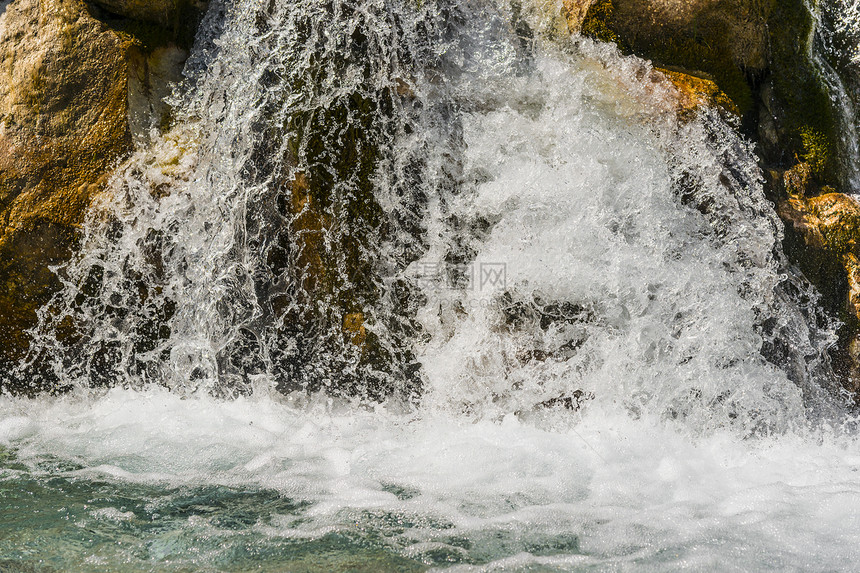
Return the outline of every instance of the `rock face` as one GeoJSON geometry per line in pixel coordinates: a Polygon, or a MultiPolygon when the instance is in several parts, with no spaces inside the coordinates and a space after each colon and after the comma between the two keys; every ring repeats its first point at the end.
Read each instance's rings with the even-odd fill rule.
{"type": "Polygon", "coordinates": [[[768,20],[770,13],[770,4],[753,0],[593,0],[583,23],[583,33],[600,39],[617,41],[622,48],[653,60],[659,65],[679,67],[699,75],[710,75],[744,113],[752,107],[752,95],[746,77],[761,75],[768,66],[768,20]]]}
{"type": "Polygon", "coordinates": [[[34,325],[37,309],[47,301],[59,282],[49,267],[65,260],[74,248],[78,228],[93,197],[101,190],[116,163],[134,147],[133,131],[146,131],[141,127],[152,122],[152,114],[164,112],[158,96],[165,91],[158,85],[175,78],[185,56],[174,48],[153,49],[131,33],[117,29],[116,22],[78,0],[13,0],[0,15],[0,208],[0,386],[9,374],[9,365],[23,355],[29,343],[25,330],[34,325]]]}
{"type": "MultiPolygon", "coordinates": [[[[804,153],[810,137],[837,145],[836,121],[828,95],[809,55],[812,38],[813,22],[803,0],[764,1],[760,0],[568,0],[571,6],[567,10],[570,27],[597,39],[616,42],[622,50],[653,60],[656,65],[711,80],[733,101],[743,118],[746,131],[758,135],[760,151],[768,163],[787,168],[795,163],[794,157],[804,153]],[[589,7],[583,19],[578,19],[586,3],[589,7]]],[[[829,159],[825,170],[831,179],[839,177],[829,159]]]]}
{"type": "Polygon", "coordinates": [[[785,197],[778,202],[778,213],[786,223],[786,250],[797,262],[803,272],[817,287],[822,295],[822,303],[831,313],[841,319],[843,326],[839,332],[839,344],[834,353],[835,363],[847,389],[853,392],[860,390],[860,203],[852,197],[816,187],[812,181],[811,168],[803,162],[783,174],[785,197]]]}
{"type": "Polygon", "coordinates": [[[57,283],[48,266],[67,258],[83,213],[113,163],[131,148],[131,140],[127,122],[127,87],[129,43],[91,16],[81,4],[68,0],[18,0],[10,4],[0,19],[0,43],[4,65],[0,69],[0,200],[0,284],[0,332],[4,332],[3,349],[13,358],[28,346],[22,328],[33,324],[35,309],[44,302],[57,283]]]}

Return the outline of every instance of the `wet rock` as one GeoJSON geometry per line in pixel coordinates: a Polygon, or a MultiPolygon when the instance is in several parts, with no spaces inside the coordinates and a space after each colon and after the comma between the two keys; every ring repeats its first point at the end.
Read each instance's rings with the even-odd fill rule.
{"type": "Polygon", "coordinates": [[[594,399],[594,394],[590,392],[585,392],[581,390],[575,390],[571,395],[554,398],[543,401],[535,406],[537,408],[551,409],[555,408],[564,409],[575,411],[579,410],[586,401],[594,399]]]}
{"type": "Polygon", "coordinates": [[[778,204],[778,211],[784,221],[792,225],[794,230],[801,234],[808,247],[826,250],[834,255],[841,255],[856,252],[860,235],[860,205],[853,197],[839,193],[827,193],[813,197],[806,197],[799,195],[792,195],[778,204]]]}
{"type": "Polygon", "coordinates": [[[103,184],[112,164],[132,148],[127,119],[127,63],[125,56],[131,45],[90,15],[81,4],[68,0],[19,0],[9,5],[0,20],[0,130],[0,284],[0,332],[5,333],[0,343],[7,357],[14,357],[28,346],[23,329],[34,324],[36,308],[45,302],[56,285],[56,279],[47,267],[67,258],[86,207],[103,184]]]}
{"type": "Polygon", "coordinates": [[[116,29],[110,20],[100,19],[100,14],[78,0],[14,0],[0,16],[0,210],[0,375],[7,374],[11,364],[21,358],[30,343],[25,331],[36,323],[36,309],[46,303],[60,283],[50,267],[66,260],[75,247],[79,227],[92,200],[101,191],[118,162],[133,149],[136,137],[158,123],[165,110],[162,100],[168,82],[177,78],[187,53],[175,47],[147,44],[127,30],[116,29]]]}
{"type": "Polygon", "coordinates": [[[859,348],[860,320],[855,299],[860,291],[857,242],[858,230],[857,204],[851,197],[833,192],[845,179],[833,151],[839,148],[837,111],[812,55],[814,17],[804,0],[769,1],[740,0],[591,0],[582,22],[577,21],[583,2],[574,2],[578,10],[568,10],[583,35],[616,43],[623,52],[643,56],[669,71],[665,73],[678,90],[678,111],[682,118],[703,104],[729,109],[741,115],[741,128],[747,135],[757,139],[759,156],[766,173],[771,173],[765,193],[778,205],[778,213],[786,224],[785,252],[820,291],[824,308],[844,323],[836,355],[847,387],[857,387],[860,353],[850,349],[859,348]],[[691,81],[691,77],[712,80],[712,84],[691,81]]]}
{"type": "Polygon", "coordinates": [[[853,393],[860,389],[860,202],[848,195],[834,192],[826,187],[816,187],[808,164],[800,164],[784,173],[785,197],[778,202],[778,213],[786,224],[786,252],[797,262],[804,274],[821,292],[823,306],[844,323],[838,333],[838,345],[832,352],[834,363],[845,387],[853,393]]]}
{"type": "Polygon", "coordinates": [[[658,68],[654,70],[670,81],[677,90],[677,105],[678,113],[682,116],[687,116],[692,114],[701,107],[712,107],[721,109],[735,116],[740,114],[739,110],[732,100],[723,92],[713,80],[673,70],[658,68]]]}

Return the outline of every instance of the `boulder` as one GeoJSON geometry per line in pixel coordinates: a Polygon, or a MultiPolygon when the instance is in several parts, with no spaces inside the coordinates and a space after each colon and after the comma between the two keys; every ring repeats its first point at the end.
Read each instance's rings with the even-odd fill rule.
{"type": "Polygon", "coordinates": [[[4,358],[16,358],[28,347],[24,329],[35,324],[35,310],[45,302],[59,283],[48,267],[65,259],[74,245],[76,230],[93,196],[101,188],[112,165],[132,148],[127,119],[127,55],[131,45],[89,14],[83,5],[73,0],[15,0],[0,17],[0,200],[0,314],[1,344],[4,358]]]}
{"type": "Polygon", "coordinates": [[[67,259],[72,252],[87,208],[106,183],[117,163],[134,148],[135,132],[139,137],[165,113],[161,100],[167,82],[177,78],[186,54],[175,47],[152,48],[127,31],[120,31],[80,0],[13,0],[0,15],[0,386],[13,386],[17,383],[2,380],[13,364],[23,356],[30,344],[26,330],[36,324],[36,310],[48,301],[60,282],[50,267],[67,259]]]}

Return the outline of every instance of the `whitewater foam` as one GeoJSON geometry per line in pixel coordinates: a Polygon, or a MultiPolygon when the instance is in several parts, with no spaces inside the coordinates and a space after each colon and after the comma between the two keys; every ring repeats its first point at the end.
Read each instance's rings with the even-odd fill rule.
{"type": "MultiPolygon", "coordinates": [[[[263,537],[313,540],[340,531],[382,540],[388,549],[429,564],[461,563],[465,570],[525,570],[541,564],[554,571],[586,566],[671,570],[717,567],[723,570],[849,570],[860,556],[860,450],[855,438],[831,432],[800,433],[742,441],[729,431],[690,440],[649,415],[635,421],[626,415],[594,408],[580,414],[552,411],[539,423],[522,421],[512,414],[499,422],[471,420],[442,413],[407,416],[384,411],[360,412],[323,398],[298,408],[279,398],[243,398],[226,402],[204,397],[183,399],[163,389],[140,392],[116,389],[97,399],[77,395],[34,402],[5,398],[0,401],[0,416],[18,421],[0,426],[0,445],[13,448],[18,462],[38,476],[98,483],[106,479],[166,488],[212,486],[276,491],[305,507],[293,513],[259,511],[248,526],[263,537]],[[75,467],[58,472],[44,470],[45,457],[60,456],[75,467]]],[[[90,512],[90,519],[129,523],[129,499],[90,512]]],[[[212,529],[212,521],[188,518],[185,527],[212,529]]]]}

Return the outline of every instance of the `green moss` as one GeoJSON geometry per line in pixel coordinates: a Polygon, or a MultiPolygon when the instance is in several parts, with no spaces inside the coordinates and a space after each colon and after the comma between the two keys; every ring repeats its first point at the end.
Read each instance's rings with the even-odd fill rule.
{"type": "Polygon", "coordinates": [[[612,28],[613,5],[612,0],[598,0],[590,6],[582,25],[582,35],[596,39],[600,41],[620,44],[619,38],[612,28]]]}
{"type": "Polygon", "coordinates": [[[832,158],[832,150],[838,148],[837,123],[832,103],[820,75],[808,57],[810,36],[812,32],[813,21],[802,0],[776,2],[769,24],[771,35],[771,68],[770,81],[773,88],[774,98],[780,110],[781,149],[770,152],[772,162],[777,160],[776,153],[780,152],[785,160],[810,156],[817,160],[816,175],[820,180],[829,181],[838,180],[837,168],[832,158]]]}
{"type": "Polygon", "coordinates": [[[805,126],[799,130],[799,136],[802,143],[803,151],[801,157],[804,162],[808,164],[813,174],[819,177],[824,176],[831,161],[831,145],[826,135],[819,131],[809,126],[805,126]]]}

